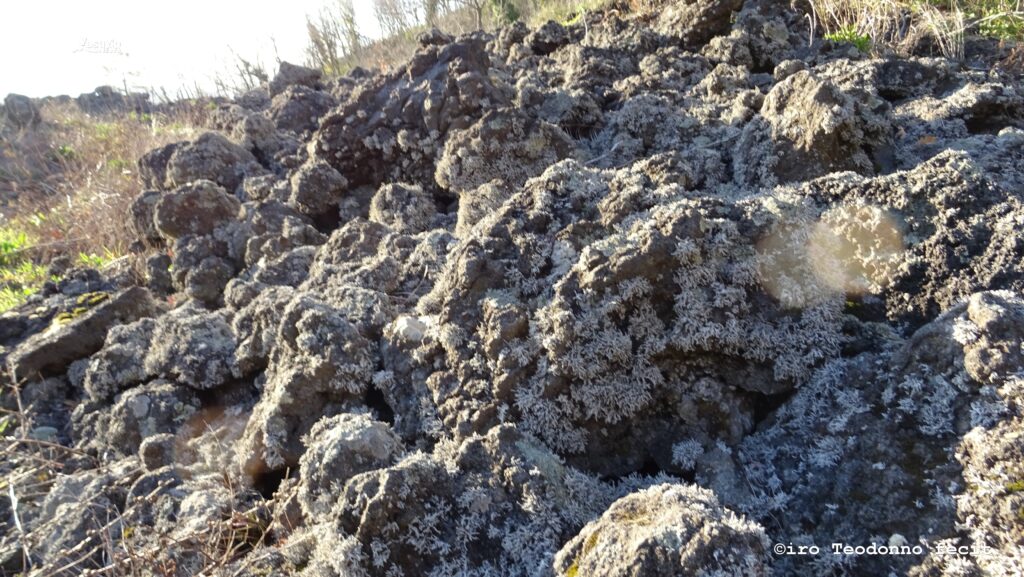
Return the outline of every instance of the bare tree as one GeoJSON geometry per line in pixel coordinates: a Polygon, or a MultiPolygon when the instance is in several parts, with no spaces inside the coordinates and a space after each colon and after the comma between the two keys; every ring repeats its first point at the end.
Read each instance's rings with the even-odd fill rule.
{"type": "Polygon", "coordinates": [[[481,30],[483,29],[483,16],[485,7],[488,5],[489,0],[455,0],[458,2],[464,7],[469,9],[474,13],[476,24],[476,29],[481,30]]]}
{"type": "Polygon", "coordinates": [[[394,36],[407,31],[423,21],[420,14],[420,0],[373,0],[374,11],[383,36],[394,36]]]}
{"type": "Polygon", "coordinates": [[[516,21],[520,18],[520,10],[513,0],[489,0],[491,8],[492,15],[496,23],[500,25],[509,24],[516,21]]]}
{"type": "Polygon", "coordinates": [[[358,31],[352,0],[336,0],[334,5],[321,11],[315,20],[307,16],[307,28],[309,43],[306,50],[308,63],[330,75],[341,74],[346,67],[346,62],[356,60],[364,42],[358,31]]]}
{"type": "Polygon", "coordinates": [[[423,6],[424,8],[424,19],[426,24],[432,27],[436,26],[440,15],[440,4],[439,0],[424,0],[423,6]]]}
{"type": "Polygon", "coordinates": [[[361,48],[362,44],[362,40],[359,32],[352,0],[337,0],[337,8],[343,42],[346,54],[353,56],[357,54],[361,48]]]}

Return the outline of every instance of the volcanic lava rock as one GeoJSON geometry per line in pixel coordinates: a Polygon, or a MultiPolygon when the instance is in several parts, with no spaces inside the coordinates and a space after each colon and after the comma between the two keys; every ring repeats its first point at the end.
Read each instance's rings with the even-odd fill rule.
{"type": "Polygon", "coordinates": [[[156,230],[164,237],[171,241],[187,235],[206,235],[211,233],[218,224],[235,218],[238,213],[240,205],[237,199],[227,193],[223,188],[208,180],[201,180],[179,187],[172,191],[161,195],[153,207],[153,219],[156,230]]]}
{"type": "Polygon", "coordinates": [[[722,507],[712,492],[692,486],[658,485],[617,500],[598,520],[590,523],[559,552],[555,560],[556,575],[567,576],[582,574],[597,576],[627,575],[639,577],[667,577],[682,574],[708,574],[742,576],[766,576],[771,574],[768,558],[769,539],[761,527],[722,507]]]}
{"type": "MultiPolygon", "coordinates": [[[[215,132],[207,132],[194,141],[176,146],[169,156],[166,166],[166,188],[175,188],[199,180],[210,180],[233,194],[246,176],[256,175],[266,172],[251,152],[215,132]]],[[[160,165],[156,158],[152,161],[160,165]]],[[[157,176],[160,172],[154,171],[157,176]]]]}
{"type": "Polygon", "coordinates": [[[11,372],[16,379],[30,378],[36,375],[63,371],[73,361],[90,356],[100,349],[109,330],[117,325],[158,314],[160,309],[146,288],[134,287],[117,294],[103,293],[87,293],[80,296],[74,310],[56,319],[47,331],[37,334],[19,346],[10,356],[8,361],[11,372]]]}

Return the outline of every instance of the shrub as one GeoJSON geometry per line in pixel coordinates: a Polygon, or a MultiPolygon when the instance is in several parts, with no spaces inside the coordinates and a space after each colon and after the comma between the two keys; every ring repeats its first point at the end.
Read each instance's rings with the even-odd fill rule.
{"type": "Polygon", "coordinates": [[[834,33],[825,35],[825,38],[837,42],[844,42],[852,44],[862,52],[866,53],[870,51],[872,43],[870,36],[858,33],[856,28],[847,26],[834,33]]]}
{"type": "Polygon", "coordinates": [[[0,227],[0,312],[4,311],[20,304],[38,288],[46,279],[46,267],[35,263],[31,260],[32,240],[27,232],[20,228],[20,222],[16,224],[0,227]]]}

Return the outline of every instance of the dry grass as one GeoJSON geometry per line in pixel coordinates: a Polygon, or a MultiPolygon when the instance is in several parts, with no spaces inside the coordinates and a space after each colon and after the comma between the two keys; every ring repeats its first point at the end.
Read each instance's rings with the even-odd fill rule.
{"type": "Polygon", "coordinates": [[[836,40],[849,41],[864,50],[876,53],[893,52],[900,55],[909,55],[919,48],[923,42],[931,41],[944,56],[954,59],[963,59],[965,37],[973,34],[1016,42],[1024,38],[1024,8],[1021,0],[808,0],[817,34],[836,40]]]}
{"type": "Polygon", "coordinates": [[[574,23],[583,13],[598,11],[614,4],[614,0],[547,0],[543,2],[529,4],[529,8],[524,14],[524,19],[529,27],[537,27],[549,21],[554,21],[563,24],[574,23]]]}
{"type": "MultiPolygon", "coordinates": [[[[41,108],[42,117],[51,124],[49,148],[45,153],[57,162],[60,180],[53,184],[46,194],[37,196],[27,204],[33,214],[43,214],[45,219],[40,231],[42,242],[63,242],[62,252],[94,254],[122,254],[134,238],[126,226],[125,211],[133,198],[141,191],[136,172],[136,160],[149,150],[171,142],[194,138],[200,125],[202,107],[187,109],[173,117],[159,114],[138,116],[133,114],[107,119],[98,119],[85,114],[72,104],[52,103],[41,108]]],[[[19,212],[24,215],[26,206],[21,206],[19,212]]]]}
{"type": "Polygon", "coordinates": [[[172,113],[137,114],[127,113],[100,118],[85,114],[72,102],[52,101],[41,106],[42,125],[5,138],[0,165],[0,196],[10,199],[0,211],[0,311],[19,304],[43,281],[46,264],[56,256],[69,256],[74,263],[99,266],[125,254],[135,238],[125,218],[128,207],[141,188],[136,172],[136,160],[147,151],[171,142],[194,138],[204,125],[206,108],[199,104],[178,103],[172,113]]]}
{"type": "MultiPolygon", "coordinates": [[[[417,36],[431,27],[424,24],[418,24],[384,38],[372,40],[362,38],[356,41],[346,34],[344,27],[332,24],[330,13],[318,20],[308,22],[310,59],[306,64],[320,69],[328,76],[343,74],[356,67],[379,71],[387,71],[407,61],[418,47],[417,36]]],[[[600,10],[615,4],[617,0],[514,0],[511,4],[516,15],[532,29],[552,20],[564,24],[574,23],[584,12],[600,10]]],[[[449,2],[450,10],[439,13],[434,23],[435,28],[456,36],[472,32],[478,28],[477,15],[473,2],[466,0],[449,2]]],[[[506,23],[486,0],[482,0],[481,24],[484,30],[493,31],[506,23]]],[[[649,6],[654,0],[632,0],[639,5],[649,6]]]]}

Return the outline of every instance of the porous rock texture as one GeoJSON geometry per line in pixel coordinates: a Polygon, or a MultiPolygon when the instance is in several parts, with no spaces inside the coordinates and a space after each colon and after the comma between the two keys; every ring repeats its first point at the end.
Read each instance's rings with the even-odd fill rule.
{"type": "Polygon", "coordinates": [[[599,519],[590,523],[559,552],[555,559],[556,575],[591,575],[596,576],[640,575],[663,576],[716,574],[754,577],[769,574],[768,557],[768,539],[761,527],[721,507],[712,492],[692,486],[671,484],[654,486],[631,494],[613,503],[599,519]]]}
{"type": "Polygon", "coordinates": [[[1024,94],[1018,77],[926,55],[874,58],[811,34],[804,13],[776,0],[690,0],[658,4],[651,12],[587,11],[572,25],[516,26],[456,38],[432,31],[410,61],[387,73],[325,78],[316,71],[286,64],[269,84],[215,107],[211,133],[150,152],[138,161],[143,191],[126,216],[147,248],[146,286],[124,287],[92,270],[71,270],[22,307],[0,316],[0,356],[9,368],[3,408],[19,416],[2,425],[23,447],[0,465],[18,502],[0,499],[0,572],[68,576],[92,567],[113,574],[366,576],[973,575],[1014,575],[1024,563],[1024,404],[1024,205],[1024,94]],[[835,553],[831,544],[896,548],[900,554],[835,553]],[[62,465],[56,477],[38,477],[39,448],[62,465]]]}

